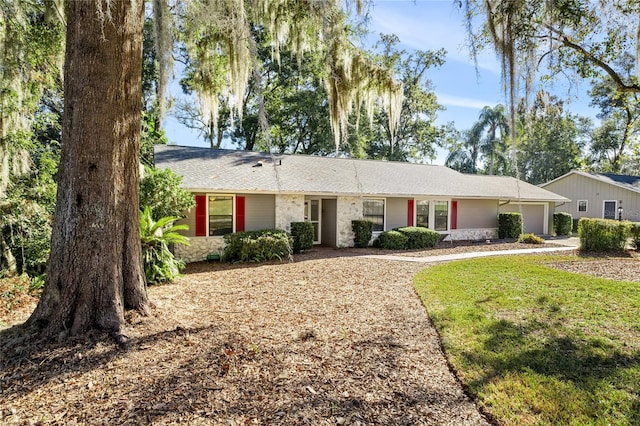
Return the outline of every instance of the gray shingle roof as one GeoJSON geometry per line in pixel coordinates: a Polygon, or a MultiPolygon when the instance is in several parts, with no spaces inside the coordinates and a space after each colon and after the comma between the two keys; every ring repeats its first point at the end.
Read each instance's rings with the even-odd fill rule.
{"type": "Polygon", "coordinates": [[[622,175],[610,173],[604,173],[584,172],[574,170],[553,180],[542,184],[541,187],[544,187],[552,183],[562,179],[572,174],[575,174],[597,180],[604,183],[617,186],[636,192],[640,193],[640,176],[636,176],[622,175]]]}
{"type": "Polygon", "coordinates": [[[168,168],[183,177],[183,187],[195,191],[298,193],[321,195],[346,195],[477,198],[529,201],[549,201],[564,202],[568,199],[538,187],[510,177],[466,175],[443,166],[395,162],[297,155],[287,155],[167,145],[156,145],[155,150],[156,166],[163,169],[168,168]]]}

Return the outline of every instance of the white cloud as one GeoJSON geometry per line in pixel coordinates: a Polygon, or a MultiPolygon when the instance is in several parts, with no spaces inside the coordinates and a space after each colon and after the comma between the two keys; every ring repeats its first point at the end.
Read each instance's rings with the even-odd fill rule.
{"type": "MultiPolygon", "coordinates": [[[[419,2],[405,1],[376,1],[371,12],[371,24],[370,29],[375,33],[396,34],[404,45],[410,48],[421,50],[437,50],[443,48],[447,50],[447,61],[455,61],[467,64],[474,64],[467,47],[466,32],[462,13],[452,6],[450,2],[423,1],[419,2]]],[[[493,52],[487,51],[479,54],[477,58],[478,67],[495,73],[500,73],[500,66],[493,52]]]]}
{"type": "Polygon", "coordinates": [[[449,106],[466,108],[477,109],[481,109],[485,106],[490,106],[495,104],[495,102],[488,101],[484,100],[461,97],[449,95],[441,93],[436,93],[437,98],[439,103],[445,106],[449,106]]]}

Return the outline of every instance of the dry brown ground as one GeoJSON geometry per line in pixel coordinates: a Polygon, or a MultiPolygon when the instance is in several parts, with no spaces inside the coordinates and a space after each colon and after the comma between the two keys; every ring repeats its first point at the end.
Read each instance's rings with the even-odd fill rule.
{"type": "MultiPolygon", "coordinates": [[[[288,425],[355,424],[415,425],[420,424],[482,424],[486,422],[448,369],[437,335],[411,286],[413,274],[429,265],[358,258],[368,251],[319,249],[297,257],[293,263],[253,265],[193,264],[175,284],[149,288],[155,307],[153,318],[130,316],[131,349],[121,352],[106,336],[94,335],[55,344],[23,345],[5,342],[16,337],[15,330],[0,331],[0,424],[284,424],[288,425]]],[[[517,244],[454,245],[414,255],[435,255],[459,251],[500,250],[525,246],[517,244]]],[[[635,280],[640,274],[639,261],[601,258],[597,262],[608,262],[609,267],[598,266],[597,271],[629,269],[635,280]]],[[[26,308],[0,317],[1,323],[24,321],[30,309],[26,308]]],[[[581,266],[583,273],[593,263],[570,262],[581,266]]]]}

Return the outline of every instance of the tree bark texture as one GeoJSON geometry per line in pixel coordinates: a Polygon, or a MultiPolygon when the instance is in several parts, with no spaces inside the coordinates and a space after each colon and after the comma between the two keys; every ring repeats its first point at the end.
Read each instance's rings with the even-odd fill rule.
{"type": "Polygon", "coordinates": [[[124,310],[131,309],[147,312],[148,302],[142,267],[139,227],[139,160],[141,101],[141,78],[144,7],[144,0],[86,0],[80,1],[70,0],[66,2],[67,24],[64,84],[64,107],[62,149],[57,197],[46,286],[40,301],[29,322],[44,327],[43,334],[51,336],[65,331],[75,336],[94,328],[119,333],[124,323],[124,310]]]}

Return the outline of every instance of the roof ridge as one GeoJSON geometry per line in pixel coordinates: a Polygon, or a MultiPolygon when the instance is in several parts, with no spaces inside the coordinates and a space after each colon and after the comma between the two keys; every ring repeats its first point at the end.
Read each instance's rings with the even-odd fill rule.
{"type": "MultiPolygon", "coordinates": [[[[419,163],[404,161],[381,159],[342,157],[336,157],[323,155],[303,154],[279,153],[275,153],[259,151],[248,151],[240,149],[214,148],[199,146],[191,146],[171,144],[157,144],[158,147],[169,147],[195,149],[200,149],[212,151],[219,151],[231,153],[246,154],[258,154],[268,156],[294,157],[317,158],[321,158],[352,161],[360,162],[385,163],[402,164],[420,166],[427,166],[440,168],[447,167],[443,165],[424,163],[419,163]]],[[[458,173],[458,171],[450,169],[458,173]]]]}

